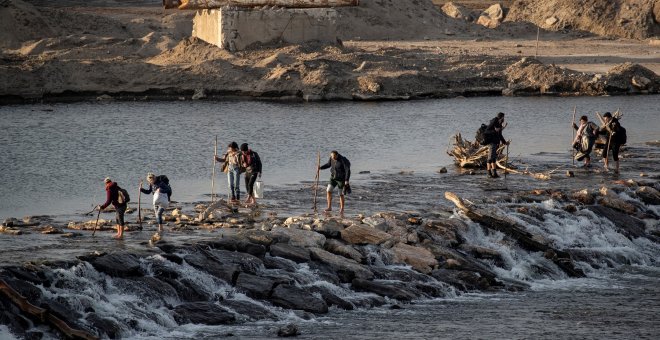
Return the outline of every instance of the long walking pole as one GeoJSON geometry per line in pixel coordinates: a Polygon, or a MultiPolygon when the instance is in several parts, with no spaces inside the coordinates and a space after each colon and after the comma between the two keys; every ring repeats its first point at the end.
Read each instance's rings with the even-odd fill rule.
{"type": "Polygon", "coordinates": [[[97,217],[93,231],[92,237],[93,236],[94,238],[95,234],[97,228],[100,215],[101,210],[99,206],[98,214],[97,212],[97,217]]]}
{"type": "Polygon", "coordinates": [[[505,180],[506,180],[508,172],[508,168],[509,152],[509,147],[510,141],[509,141],[506,146],[506,156],[505,165],[504,174],[505,180]]]}
{"type": "Polygon", "coordinates": [[[142,185],[142,181],[140,178],[139,182],[138,197],[138,214],[137,218],[140,229],[142,229],[142,225],[141,206],[141,193],[142,185]]]}
{"type": "Polygon", "coordinates": [[[317,156],[317,167],[315,179],[314,191],[314,195],[313,206],[314,212],[317,212],[317,198],[318,188],[320,173],[320,151],[318,151],[317,156]]]}
{"type": "Polygon", "coordinates": [[[211,203],[214,203],[214,199],[215,195],[214,190],[214,184],[216,163],[217,151],[217,136],[216,134],[215,139],[214,153],[213,162],[212,172],[211,191],[211,203]]]}
{"type": "MultiPolygon", "coordinates": [[[[572,124],[571,128],[573,137],[571,141],[572,155],[572,163],[574,167],[575,165],[575,153],[576,151],[574,147],[573,146],[573,142],[575,139],[575,134],[576,132],[572,124]]],[[[573,114],[572,123],[575,124],[576,110],[576,106],[574,106],[573,114]]]]}

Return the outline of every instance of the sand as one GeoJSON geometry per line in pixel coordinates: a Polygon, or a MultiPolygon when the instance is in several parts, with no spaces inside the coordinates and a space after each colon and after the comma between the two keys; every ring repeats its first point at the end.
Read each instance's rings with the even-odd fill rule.
{"type": "MultiPolygon", "coordinates": [[[[532,23],[506,20],[495,29],[488,29],[475,23],[448,17],[429,0],[396,1],[392,0],[362,0],[360,8],[340,8],[339,31],[344,46],[325,46],[311,43],[301,46],[260,46],[248,51],[231,53],[190,37],[194,12],[162,9],[148,1],[61,1],[57,2],[12,0],[4,7],[0,6],[0,103],[77,100],[102,98],[139,99],[171,99],[208,98],[231,96],[293,100],[370,100],[448,97],[461,95],[542,94],[588,95],[630,93],[657,93],[660,88],[660,45],[656,38],[634,39],[603,36],[581,30],[541,30],[538,56],[535,42],[537,27],[532,23]],[[567,77],[550,84],[546,81],[520,86],[511,82],[527,71],[510,67],[525,57],[535,57],[548,70],[567,77]],[[649,81],[642,87],[632,85],[632,73],[625,86],[607,88],[608,70],[617,67],[637,71],[649,81]],[[651,71],[621,65],[625,63],[639,64],[651,71]]],[[[471,1],[470,8],[485,8],[488,3],[471,1]]]]}

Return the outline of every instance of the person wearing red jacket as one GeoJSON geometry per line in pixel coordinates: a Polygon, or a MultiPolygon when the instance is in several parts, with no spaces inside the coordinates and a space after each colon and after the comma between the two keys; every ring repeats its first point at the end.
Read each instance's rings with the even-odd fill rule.
{"type": "Polygon", "coordinates": [[[123,238],[124,227],[125,227],[124,215],[128,205],[124,202],[120,203],[119,200],[119,187],[117,183],[112,181],[109,177],[104,180],[105,184],[106,196],[106,202],[103,204],[96,207],[101,211],[112,204],[116,211],[117,234],[114,236],[117,240],[123,238]]]}

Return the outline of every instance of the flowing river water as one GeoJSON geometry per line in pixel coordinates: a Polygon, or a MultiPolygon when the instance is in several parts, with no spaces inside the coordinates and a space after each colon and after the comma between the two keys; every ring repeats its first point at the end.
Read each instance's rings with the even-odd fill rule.
{"type": "MultiPolygon", "coordinates": [[[[75,219],[105,199],[102,180],[109,175],[128,188],[150,171],[169,175],[176,201],[187,202],[208,201],[214,135],[218,135],[221,150],[229,141],[248,142],[264,161],[264,181],[268,185],[266,205],[285,216],[309,210],[311,201],[306,189],[314,176],[316,152],[321,151],[323,160],[335,148],[352,160],[354,195],[349,197],[348,215],[390,210],[447,211],[448,203],[438,203],[446,189],[471,197],[506,196],[507,192],[530,185],[530,178],[513,177],[503,186],[474,176],[458,176],[445,152],[452,135],[459,131],[472,140],[476,127],[499,111],[506,112],[509,124],[504,137],[512,140],[511,154],[514,159],[546,170],[561,166],[570,167],[570,124],[573,108],[597,122],[594,112],[622,110],[631,146],[660,138],[660,96],[639,97],[561,98],[459,98],[447,100],[403,102],[290,104],[261,102],[220,102],[88,103],[0,107],[0,163],[0,218],[48,214],[61,223],[75,219]],[[445,180],[435,172],[443,165],[451,169],[445,180]]],[[[660,245],[645,239],[630,240],[615,231],[610,221],[593,214],[581,214],[577,219],[549,202],[528,204],[547,213],[542,224],[527,226],[563,248],[578,247],[590,252],[591,259],[579,263],[588,278],[570,279],[548,267],[540,255],[503,247],[500,234],[486,234],[473,222],[463,237],[474,243],[499,251],[507,263],[504,269],[492,266],[500,278],[527,282],[531,288],[525,291],[460,294],[448,286],[438,284],[445,298],[415,301],[411,304],[345,311],[333,308],[329,314],[310,318],[264,305],[278,320],[249,321],[235,326],[178,325],[157,300],[177,305],[171,298],[144,295],[124,281],[108,279],[89,266],[82,265],[57,271],[62,288],[44,289],[44,293],[81,304],[92,303],[97,313],[110,316],[124,313],[137,323],[121,333],[122,337],[145,339],[217,338],[232,335],[238,338],[271,338],[282,323],[293,322],[300,326],[303,338],[526,339],[530,338],[631,339],[656,339],[660,334],[660,245]]],[[[0,234],[0,254],[5,264],[41,259],[65,260],[92,250],[111,251],[119,245],[105,236],[92,242],[85,238],[55,242],[47,236],[32,234],[17,237],[0,234]]],[[[178,266],[172,269],[203,284],[208,293],[252,301],[229,286],[192,267],[178,266]]],[[[303,285],[327,285],[303,263],[294,267],[303,285]]],[[[356,304],[366,296],[332,284],[332,291],[356,304]]],[[[643,168],[625,169],[622,174],[631,177],[640,171],[657,172],[657,159],[639,163],[643,168]]],[[[578,174],[579,187],[601,183],[605,176],[578,174]]],[[[164,260],[157,254],[142,260],[146,271],[164,260]]],[[[227,194],[224,174],[217,174],[216,189],[221,195],[227,194]]],[[[211,235],[203,232],[176,236],[181,242],[211,235]]],[[[492,205],[504,213],[513,210],[501,199],[492,205]]],[[[143,244],[126,242],[119,247],[138,252],[143,244]]],[[[148,239],[150,231],[129,234],[132,239],[148,239]]],[[[0,326],[0,339],[14,337],[5,326],[0,326]]],[[[566,181],[555,184],[569,189],[576,184],[566,181]]],[[[373,262],[379,264],[379,254],[373,254],[373,262]]],[[[650,208],[658,216],[658,206],[650,208]]]]}

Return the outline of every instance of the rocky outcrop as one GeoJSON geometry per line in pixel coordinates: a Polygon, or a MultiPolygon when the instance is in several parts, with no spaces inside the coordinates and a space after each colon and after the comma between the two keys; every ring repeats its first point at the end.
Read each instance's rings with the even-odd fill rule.
{"type": "Polygon", "coordinates": [[[483,12],[481,14],[477,20],[477,24],[484,26],[488,28],[497,28],[501,24],[504,19],[505,14],[504,10],[500,4],[494,4],[488,8],[483,12]]]}
{"type": "Polygon", "coordinates": [[[195,324],[218,325],[233,324],[236,320],[234,314],[230,312],[223,307],[211,302],[193,302],[179,305],[174,308],[175,313],[175,318],[179,324],[191,323],[195,324]]]}
{"type": "Polygon", "coordinates": [[[339,278],[344,282],[351,282],[354,278],[367,279],[373,278],[373,273],[367,268],[354,261],[341,256],[336,255],[322,249],[316,248],[311,248],[310,251],[312,259],[328,266],[339,275],[339,278]]]}
{"type": "Polygon", "coordinates": [[[302,310],[309,312],[320,314],[328,313],[328,306],[323,300],[319,299],[310,293],[302,289],[292,285],[279,285],[273,292],[271,298],[271,302],[276,305],[280,306],[284,308],[302,310]]]}
{"type": "Polygon", "coordinates": [[[438,262],[430,251],[424,248],[409,245],[402,243],[398,243],[391,248],[394,255],[393,261],[396,263],[404,263],[410,265],[416,270],[423,273],[428,274],[438,265],[438,262]]]}

